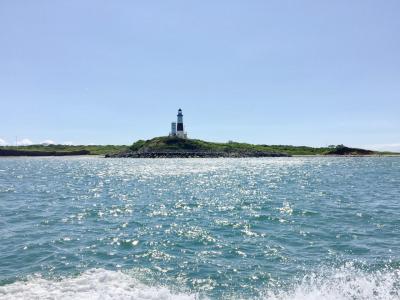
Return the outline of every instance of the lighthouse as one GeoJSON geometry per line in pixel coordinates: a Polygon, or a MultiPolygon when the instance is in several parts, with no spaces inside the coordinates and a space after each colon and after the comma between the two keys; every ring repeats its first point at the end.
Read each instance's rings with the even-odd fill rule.
{"type": "Polygon", "coordinates": [[[169,136],[177,137],[186,139],[187,138],[187,134],[184,130],[183,122],[183,118],[182,109],[179,108],[177,116],[177,121],[176,123],[174,122],[171,123],[171,131],[169,136]]]}

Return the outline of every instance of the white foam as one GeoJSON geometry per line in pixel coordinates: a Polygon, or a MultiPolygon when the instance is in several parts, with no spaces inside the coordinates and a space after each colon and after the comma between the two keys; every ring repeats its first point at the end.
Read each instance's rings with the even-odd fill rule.
{"type": "MultiPolygon", "coordinates": [[[[153,287],[142,284],[129,275],[119,271],[110,271],[102,269],[92,269],[76,277],[70,277],[59,280],[49,280],[38,277],[32,277],[26,281],[20,281],[0,287],[0,299],[59,299],[63,300],[82,299],[122,299],[149,300],[156,299],[165,300],[174,299],[178,300],[199,299],[199,294],[175,293],[164,287],[153,287]]],[[[352,265],[348,264],[338,269],[325,270],[305,276],[299,284],[289,287],[278,284],[275,288],[270,286],[262,298],[269,300],[396,300],[400,299],[400,269],[393,270],[377,271],[373,273],[365,272],[357,269],[352,265]]],[[[242,295],[239,299],[244,299],[242,295]]],[[[229,298],[235,299],[235,296],[229,298]]]]}
{"type": "Polygon", "coordinates": [[[291,288],[285,288],[281,287],[265,293],[265,298],[269,300],[359,300],[396,300],[400,299],[400,270],[392,270],[378,271],[371,273],[358,270],[351,264],[347,264],[341,268],[330,270],[325,270],[305,276],[301,282],[291,288]]]}
{"type": "Polygon", "coordinates": [[[128,275],[118,271],[110,271],[102,269],[93,269],[73,278],[65,278],[58,281],[45,279],[38,277],[31,278],[27,281],[20,281],[0,287],[0,299],[60,299],[64,300],[81,299],[133,299],[137,300],[146,299],[146,300],[159,299],[165,300],[172,299],[187,300],[196,298],[196,294],[176,294],[163,287],[152,287],[144,285],[128,275]]]}

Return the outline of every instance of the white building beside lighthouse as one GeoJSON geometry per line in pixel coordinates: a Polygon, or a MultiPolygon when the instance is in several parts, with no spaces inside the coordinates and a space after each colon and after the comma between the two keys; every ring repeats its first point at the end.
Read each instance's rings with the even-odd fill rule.
{"type": "Polygon", "coordinates": [[[169,135],[171,137],[177,137],[185,139],[187,138],[187,133],[184,131],[183,118],[182,110],[180,109],[179,108],[177,118],[177,122],[172,122],[171,125],[171,131],[169,135]]]}

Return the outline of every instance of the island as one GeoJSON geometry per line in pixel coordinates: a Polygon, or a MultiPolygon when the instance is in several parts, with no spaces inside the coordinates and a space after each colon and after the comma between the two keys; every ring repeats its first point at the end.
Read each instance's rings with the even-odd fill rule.
{"type": "Polygon", "coordinates": [[[232,142],[224,143],[218,143],[208,142],[196,139],[181,138],[176,136],[168,136],[166,137],[157,137],[150,140],[140,140],[134,143],[127,151],[111,154],[107,154],[106,157],[123,157],[146,158],[184,158],[197,157],[202,158],[225,157],[286,157],[291,156],[290,154],[283,152],[272,150],[262,146],[249,144],[232,142]]]}
{"type": "Polygon", "coordinates": [[[217,157],[279,157],[302,156],[362,156],[399,155],[399,153],[385,152],[381,152],[363,149],[347,147],[343,145],[333,145],[326,147],[313,147],[305,146],[253,144],[230,141],[223,143],[210,142],[197,139],[180,138],[175,136],[164,136],[146,140],[139,140],[135,142],[130,146],[126,145],[52,145],[6,146],[0,146],[0,157],[13,156],[67,156],[98,155],[109,158],[121,158],[125,157],[140,158],[153,158],[162,157],[166,158],[217,157]]]}
{"type": "Polygon", "coordinates": [[[0,156],[54,156],[101,155],[107,158],[202,158],[228,157],[233,158],[256,157],[286,157],[304,155],[355,156],[378,155],[399,155],[399,153],[381,152],[356,148],[347,147],[343,145],[333,145],[326,147],[312,147],[304,146],[252,144],[239,142],[229,141],[225,143],[211,142],[189,138],[183,122],[183,111],[179,107],[176,117],[176,121],[171,122],[170,132],[168,136],[157,137],[147,140],[139,140],[135,142],[130,146],[124,145],[60,145],[48,144],[21,146],[0,146],[0,156]]]}
{"type": "Polygon", "coordinates": [[[105,155],[109,158],[127,157],[138,158],[177,158],[202,157],[206,158],[215,157],[231,157],[235,158],[246,157],[289,157],[295,155],[336,155],[341,156],[345,155],[352,156],[377,155],[389,154],[390,153],[379,152],[356,148],[352,148],[341,145],[315,148],[311,147],[303,146],[275,145],[255,145],[230,141],[226,143],[221,143],[209,142],[197,139],[180,138],[175,136],[168,136],[164,137],[158,137],[148,140],[140,140],[136,142],[126,150],[119,152],[105,155]]]}

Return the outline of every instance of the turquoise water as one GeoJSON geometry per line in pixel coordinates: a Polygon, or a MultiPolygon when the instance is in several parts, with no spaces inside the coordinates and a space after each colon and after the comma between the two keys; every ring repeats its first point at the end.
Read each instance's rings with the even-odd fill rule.
{"type": "Polygon", "coordinates": [[[400,158],[393,157],[343,158],[314,157],[238,159],[112,159],[80,157],[76,158],[0,158],[0,299],[275,299],[400,299],[400,158]]]}

